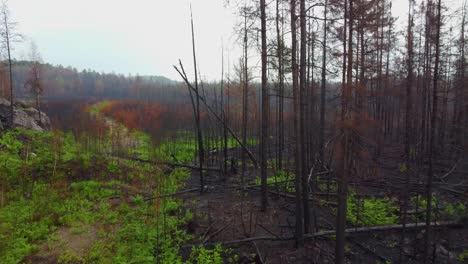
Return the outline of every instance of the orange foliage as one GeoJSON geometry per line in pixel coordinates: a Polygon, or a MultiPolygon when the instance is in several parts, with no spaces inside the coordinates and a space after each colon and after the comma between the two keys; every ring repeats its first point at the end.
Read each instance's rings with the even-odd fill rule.
{"type": "MultiPolygon", "coordinates": [[[[112,101],[102,109],[101,112],[106,115],[121,123],[131,130],[138,130],[146,132],[155,140],[161,139],[165,133],[186,127],[191,127],[193,124],[193,112],[191,106],[187,105],[179,105],[175,106],[153,102],[146,103],[134,101],[112,101]]],[[[201,113],[202,120],[206,113],[201,113]]]]}
{"type": "Polygon", "coordinates": [[[134,130],[143,130],[149,126],[154,129],[158,129],[160,125],[159,121],[163,113],[167,111],[167,107],[161,104],[147,103],[130,102],[122,101],[112,102],[104,107],[101,112],[110,117],[123,124],[128,128],[134,130]]]}

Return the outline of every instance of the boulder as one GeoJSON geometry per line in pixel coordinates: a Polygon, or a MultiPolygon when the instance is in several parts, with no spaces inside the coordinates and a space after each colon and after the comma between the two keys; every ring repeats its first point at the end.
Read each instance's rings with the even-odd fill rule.
{"type": "MultiPolygon", "coordinates": [[[[49,117],[43,112],[41,112],[41,120],[39,120],[38,110],[34,108],[30,107],[26,104],[22,102],[18,102],[14,104],[14,114],[13,127],[19,127],[33,130],[42,132],[51,130],[51,126],[49,117]]],[[[10,128],[8,123],[10,112],[10,102],[4,98],[0,98],[0,130],[10,128]]]]}

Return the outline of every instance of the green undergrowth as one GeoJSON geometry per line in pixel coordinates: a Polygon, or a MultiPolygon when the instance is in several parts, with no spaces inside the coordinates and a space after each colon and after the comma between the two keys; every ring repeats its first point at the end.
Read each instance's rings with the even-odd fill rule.
{"type": "MultiPolygon", "coordinates": [[[[445,201],[439,198],[434,194],[431,200],[431,204],[433,209],[432,218],[437,219],[451,220],[455,220],[468,217],[468,202],[453,202],[445,201]]],[[[412,214],[413,221],[425,221],[426,215],[427,201],[425,197],[418,195],[419,196],[412,197],[410,205],[415,211],[417,207],[418,213],[416,214],[412,214]]]]}
{"type": "MultiPolygon", "coordinates": [[[[184,183],[191,173],[185,169],[176,169],[166,174],[153,165],[115,158],[99,152],[99,147],[89,145],[89,140],[78,139],[71,133],[56,132],[40,133],[22,129],[17,129],[0,134],[0,262],[7,264],[24,262],[26,258],[36,256],[56,259],[57,263],[224,263],[230,261],[235,262],[235,255],[229,250],[218,246],[211,248],[193,247],[188,254],[182,255],[181,246],[194,238],[183,228],[192,220],[192,212],[183,207],[182,201],[171,197],[157,198],[163,194],[173,193],[184,187],[184,183]],[[89,247],[84,253],[74,252],[59,235],[66,230],[75,235],[85,235],[95,229],[98,236],[90,242],[89,247]],[[60,251],[59,256],[49,256],[50,251],[60,251]]],[[[152,154],[151,141],[144,133],[133,135],[141,144],[131,151],[140,158],[150,158],[152,154]]]]}
{"type": "MultiPolygon", "coordinates": [[[[164,139],[157,148],[155,155],[156,158],[178,163],[192,163],[197,154],[198,146],[194,136],[189,133],[185,131],[179,131],[175,137],[164,139]]],[[[218,138],[216,139],[204,140],[203,144],[205,149],[222,149],[223,145],[223,138],[218,138]]],[[[229,137],[227,141],[227,147],[229,148],[240,147],[240,145],[233,137],[229,137]]],[[[257,140],[252,138],[247,140],[247,146],[253,146],[257,144],[257,140]]]]}
{"type": "MultiPolygon", "coordinates": [[[[277,185],[279,189],[282,189],[288,192],[293,192],[295,191],[294,180],[295,175],[293,173],[285,171],[280,171],[276,172],[275,176],[269,177],[267,179],[267,184],[272,186],[273,188],[277,185]]],[[[261,178],[257,178],[255,181],[255,184],[261,184],[261,178]]]]}
{"type": "Polygon", "coordinates": [[[458,255],[458,261],[462,263],[466,263],[468,260],[468,249],[465,250],[461,253],[458,255]]]}
{"type": "Polygon", "coordinates": [[[396,205],[396,201],[390,198],[377,198],[375,197],[359,199],[354,193],[349,193],[347,201],[347,221],[356,226],[376,226],[396,224],[398,223],[399,218],[397,214],[398,210],[398,206],[396,205]]]}

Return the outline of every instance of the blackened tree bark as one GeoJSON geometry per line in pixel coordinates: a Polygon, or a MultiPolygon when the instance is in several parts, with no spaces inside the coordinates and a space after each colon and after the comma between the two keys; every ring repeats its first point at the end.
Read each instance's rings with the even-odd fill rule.
{"type": "MultiPolygon", "coordinates": [[[[244,54],[243,55],[244,59],[243,64],[243,81],[242,104],[242,134],[241,136],[243,145],[247,146],[247,137],[248,115],[249,104],[248,91],[249,82],[248,65],[248,40],[247,17],[247,7],[244,7],[244,31],[243,46],[243,50],[244,54]]],[[[244,152],[242,152],[241,157],[242,166],[241,169],[241,179],[242,185],[244,182],[245,173],[246,167],[246,157],[244,152]]]]}
{"type": "Polygon", "coordinates": [[[276,23],[277,45],[278,73],[278,78],[279,82],[278,93],[279,95],[278,102],[278,160],[277,168],[280,172],[283,168],[283,159],[284,137],[284,64],[283,60],[284,56],[284,41],[280,27],[280,0],[276,0],[276,23]]]}
{"type": "Polygon", "coordinates": [[[338,186],[338,202],[336,227],[337,231],[336,236],[335,263],[340,264],[344,264],[345,233],[346,225],[347,195],[347,182],[350,172],[350,161],[349,163],[350,155],[350,134],[345,124],[350,117],[350,109],[349,109],[352,93],[353,47],[352,43],[353,39],[353,0],[349,0],[349,3],[345,1],[345,24],[347,24],[348,30],[348,38],[347,42],[348,46],[347,57],[346,55],[348,61],[346,67],[346,85],[345,83],[342,98],[342,115],[343,137],[341,141],[342,157],[342,165],[337,182],[338,186]],[[346,17],[348,21],[346,23],[346,17]]]}
{"type": "Polygon", "coordinates": [[[203,139],[201,127],[200,112],[200,94],[198,82],[198,78],[197,63],[196,56],[195,37],[194,30],[193,15],[191,10],[191,25],[192,41],[193,61],[194,65],[195,85],[195,90],[196,96],[195,101],[196,119],[195,117],[197,135],[198,151],[199,161],[199,165],[200,183],[201,187],[200,192],[203,193],[204,189],[204,178],[203,174],[204,154],[203,139]]]}
{"type": "Polygon", "coordinates": [[[327,44],[327,36],[328,32],[327,21],[327,16],[328,0],[325,0],[324,7],[323,35],[322,46],[323,51],[322,52],[322,58],[321,87],[320,110],[320,120],[319,143],[319,154],[321,162],[325,164],[324,152],[325,130],[325,121],[326,87],[326,70],[327,50],[326,52],[327,44]]]}
{"type": "Polygon", "coordinates": [[[413,9],[414,1],[410,0],[409,2],[408,15],[407,38],[407,52],[406,65],[407,69],[406,86],[406,100],[405,123],[405,157],[406,163],[405,167],[402,172],[405,173],[405,184],[404,189],[401,196],[402,202],[402,222],[403,226],[402,231],[400,242],[399,262],[402,263],[403,252],[405,235],[407,219],[408,199],[409,169],[409,165],[411,158],[410,148],[411,140],[411,124],[412,118],[411,114],[412,104],[412,92],[411,92],[414,80],[413,71],[414,73],[414,58],[413,35],[413,9]]]}
{"type": "Polygon", "coordinates": [[[304,219],[304,232],[309,234],[310,228],[310,224],[309,195],[309,191],[307,175],[306,160],[306,152],[304,147],[306,146],[305,124],[306,106],[305,108],[306,88],[307,48],[307,34],[306,13],[305,0],[300,0],[300,66],[299,87],[300,85],[299,94],[299,128],[300,132],[299,137],[299,143],[301,147],[300,158],[301,169],[300,172],[302,191],[302,199],[304,219]]]}
{"type": "Polygon", "coordinates": [[[302,247],[304,243],[303,232],[303,217],[301,199],[301,160],[300,158],[301,148],[299,140],[300,139],[299,122],[299,107],[298,75],[297,52],[297,29],[296,24],[297,20],[296,7],[296,0],[291,0],[290,4],[291,20],[291,31],[292,43],[291,47],[292,79],[293,101],[294,121],[294,149],[295,179],[296,213],[295,233],[296,239],[296,246],[302,247]]]}
{"type": "Polygon", "coordinates": [[[262,99],[262,121],[261,125],[260,156],[261,184],[261,207],[262,211],[266,211],[268,202],[267,197],[267,165],[268,155],[267,155],[269,115],[269,98],[267,85],[267,52],[266,29],[266,7],[265,0],[260,0],[261,18],[261,59],[262,67],[261,65],[262,99]]]}
{"type": "Polygon", "coordinates": [[[437,9],[436,29],[435,50],[435,61],[433,77],[433,92],[432,101],[431,124],[429,142],[429,167],[427,183],[426,204],[427,202],[426,211],[426,229],[425,236],[424,259],[424,263],[429,263],[429,257],[431,245],[431,221],[432,205],[433,179],[434,175],[433,168],[435,138],[438,107],[438,88],[439,74],[440,52],[440,42],[441,20],[441,0],[438,0],[437,9]]]}

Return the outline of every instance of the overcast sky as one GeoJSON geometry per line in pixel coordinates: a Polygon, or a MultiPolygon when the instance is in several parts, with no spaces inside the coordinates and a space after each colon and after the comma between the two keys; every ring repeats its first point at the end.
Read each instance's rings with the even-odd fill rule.
{"type": "MultiPolygon", "coordinates": [[[[223,0],[70,0],[10,0],[9,4],[13,19],[19,22],[18,31],[36,42],[45,62],[84,69],[91,69],[101,72],[113,72],[126,74],[161,75],[175,79],[179,78],[171,66],[177,63],[179,58],[185,62],[187,70],[191,69],[190,6],[192,2],[196,29],[197,51],[202,75],[211,80],[220,78],[221,72],[221,39],[233,62],[239,55],[239,49],[234,43],[233,29],[236,19],[232,9],[225,8],[223,0]]],[[[394,15],[403,17],[407,7],[407,0],[394,0],[394,15]]],[[[25,47],[18,47],[15,51],[16,58],[25,58],[25,47]]],[[[400,19],[399,24],[406,22],[400,19]]]]}

